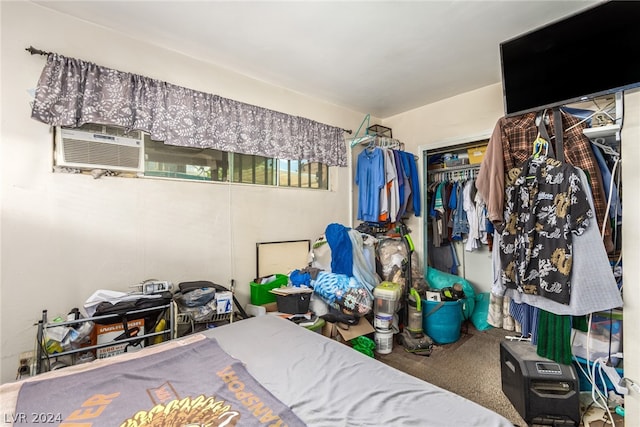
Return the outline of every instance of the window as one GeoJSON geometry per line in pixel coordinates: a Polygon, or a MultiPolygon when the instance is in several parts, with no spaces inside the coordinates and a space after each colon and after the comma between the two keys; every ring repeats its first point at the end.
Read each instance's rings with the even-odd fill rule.
{"type": "Polygon", "coordinates": [[[317,162],[282,160],[246,154],[233,153],[207,148],[197,148],[168,145],[161,141],[155,141],[147,134],[137,131],[128,132],[122,127],[87,124],[77,129],[91,133],[144,140],[144,176],[205,181],[214,181],[301,188],[320,189],[328,190],[328,166],[317,162]]]}
{"type": "Polygon", "coordinates": [[[328,168],[326,165],[316,162],[285,160],[279,160],[279,185],[282,186],[307,188],[328,189],[328,168]]]}
{"type": "Polygon", "coordinates": [[[213,181],[226,181],[229,169],[228,157],[225,152],[206,148],[201,149],[166,145],[162,142],[153,140],[146,134],[144,140],[145,163],[143,175],[148,176],[213,181]]]}
{"type": "Polygon", "coordinates": [[[232,182],[243,183],[269,185],[275,185],[275,166],[276,162],[275,159],[252,155],[234,153],[229,155],[233,160],[233,177],[232,182]]]}

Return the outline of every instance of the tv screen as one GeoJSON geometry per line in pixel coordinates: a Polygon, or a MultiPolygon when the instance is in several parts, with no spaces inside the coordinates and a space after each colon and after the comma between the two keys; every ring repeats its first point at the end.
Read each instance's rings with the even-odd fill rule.
{"type": "Polygon", "coordinates": [[[500,44],[503,91],[506,115],[511,116],[570,103],[640,86],[640,1],[612,1],[603,3],[500,44]]]}

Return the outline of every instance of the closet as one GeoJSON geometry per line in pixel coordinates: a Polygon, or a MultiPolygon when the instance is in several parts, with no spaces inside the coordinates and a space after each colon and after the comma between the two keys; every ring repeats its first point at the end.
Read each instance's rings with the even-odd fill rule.
{"type": "MultiPolygon", "coordinates": [[[[562,106],[556,113],[548,110],[500,119],[496,125],[497,133],[487,136],[489,141],[497,135],[497,139],[503,141],[499,149],[504,157],[505,175],[512,168],[522,164],[534,155],[536,135],[549,130],[548,154],[559,160],[553,153],[560,150],[565,163],[586,172],[587,186],[593,197],[593,224],[597,224],[597,235],[586,250],[581,247],[582,255],[577,255],[578,246],[584,245],[585,238],[575,240],[574,268],[571,273],[576,286],[570,306],[555,306],[553,312],[560,315],[582,315],[589,308],[608,306],[604,314],[601,307],[590,311],[619,320],[622,316],[621,310],[609,310],[622,294],[622,232],[621,131],[624,113],[621,93],[586,102],[562,106]],[[555,143],[556,122],[563,122],[563,144],[555,143]],[[601,276],[593,267],[595,261],[608,274],[601,276]],[[602,282],[612,286],[603,291],[602,282]],[[538,126],[543,119],[545,127],[538,126]],[[588,297],[582,297],[587,288],[588,297]]],[[[470,281],[479,292],[491,292],[495,274],[504,273],[504,269],[492,267],[492,244],[490,240],[471,251],[464,237],[443,246],[434,233],[434,208],[446,203],[446,195],[442,197],[442,182],[459,183],[472,181],[482,174],[478,166],[464,160],[466,151],[488,140],[478,137],[424,151],[425,203],[424,229],[426,258],[435,268],[434,261],[449,260],[452,266],[436,267],[459,275],[470,281]]]]}
{"type": "Polygon", "coordinates": [[[468,280],[475,285],[477,292],[488,292],[491,287],[492,276],[491,267],[491,256],[489,248],[491,236],[486,234],[486,224],[477,222],[483,222],[484,214],[482,208],[469,210],[464,211],[465,195],[467,196],[467,204],[475,198],[475,189],[474,185],[489,138],[488,134],[466,138],[441,147],[423,152],[423,163],[426,167],[424,178],[425,185],[423,190],[425,205],[423,220],[424,226],[424,246],[425,262],[439,270],[458,275],[468,280]],[[469,241],[469,223],[467,215],[473,215],[477,220],[472,223],[478,230],[483,229],[484,233],[469,241]]]}

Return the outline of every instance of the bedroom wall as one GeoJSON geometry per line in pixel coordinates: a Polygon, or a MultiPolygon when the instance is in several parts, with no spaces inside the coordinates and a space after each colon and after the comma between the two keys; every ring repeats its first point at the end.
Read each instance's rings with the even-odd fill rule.
{"type": "MultiPolygon", "coordinates": [[[[405,149],[419,156],[419,169],[423,172],[423,150],[445,147],[488,137],[498,119],[504,114],[501,95],[501,84],[495,84],[434,103],[383,120],[383,125],[393,128],[393,136],[405,143],[405,149]]],[[[484,250],[468,254],[460,253],[459,258],[465,257],[466,277],[474,286],[477,292],[489,292],[491,285],[490,252],[484,250]]],[[[417,251],[423,260],[425,227],[423,223],[425,216],[419,218],[413,217],[408,222],[417,251]]]]}
{"type": "MultiPolygon", "coordinates": [[[[393,135],[406,144],[405,150],[421,155],[422,149],[433,149],[457,144],[466,139],[490,134],[497,120],[504,115],[501,84],[495,84],[432,104],[383,120],[382,125],[393,128],[393,135]]],[[[637,292],[637,285],[640,281],[640,265],[635,261],[640,253],[640,228],[636,226],[640,221],[640,192],[633,190],[640,187],[640,172],[636,166],[637,159],[640,159],[640,90],[625,92],[624,103],[624,121],[622,135],[622,181],[627,192],[623,190],[623,258],[625,291],[624,296],[624,356],[625,376],[640,385],[640,345],[634,325],[640,324],[640,292],[637,292]]],[[[625,399],[626,422],[636,426],[640,421],[640,393],[631,390],[625,399]]],[[[409,224],[414,231],[412,235],[417,250],[422,251],[424,230],[421,223],[422,219],[413,218],[409,224]]],[[[490,291],[490,283],[478,283],[480,290],[490,291]]],[[[483,262],[478,258],[473,262],[483,262]]]]}
{"type": "MultiPolygon", "coordinates": [[[[624,323],[623,340],[625,375],[640,386],[640,342],[636,325],[640,325],[640,293],[637,288],[640,281],[640,265],[637,261],[640,251],[640,229],[637,225],[640,220],[640,192],[636,190],[640,187],[640,171],[636,165],[640,157],[640,89],[625,95],[624,101],[625,115],[622,133],[622,159],[621,167],[622,181],[624,185],[622,202],[623,210],[623,237],[622,246],[624,274],[624,323]]],[[[640,425],[640,391],[630,390],[630,394],[625,397],[625,425],[640,425]]]]}
{"type": "Polygon", "coordinates": [[[1,382],[15,379],[19,353],[34,348],[35,326],[44,308],[53,317],[81,305],[96,289],[128,290],[129,286],[150,278],[170,280],[174,283],[191,280],[209,280],[228,286],[232,278],[236,280],[238,297],[243,305],[249,300],[249,283],[256,275],[256,242],[317,238],[330,222],[349,224],[349,173],[347,168],[330,168],[331,191],[281,189],[259,186],[107,177],[95,180],[89,176],[52,173],[52,136],[48,126],[30,118],[30,90],[35,87],[45,61],[45,57],[29,55],[24,49],[30,46],[94,62],[105,66],[146,76],[348,129],[356,129],[363,115],[250,79],[162,48],[133,40],[114,32],[45,9],[29,2],[0,2],[1,26],[1,165],[0,169],[2,214],[1,221],[0,332],[1,382]]]}

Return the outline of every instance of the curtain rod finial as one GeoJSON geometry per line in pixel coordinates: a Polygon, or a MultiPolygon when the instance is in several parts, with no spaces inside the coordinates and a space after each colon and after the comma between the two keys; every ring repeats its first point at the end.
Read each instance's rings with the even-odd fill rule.
{"type": "Polygon", "coordinates": [[[32,55],[37,55],[35,54],[42,55],[48,55],[49,53],[50,52],[46,52],[39,49],[34,48],[33,46],[30,46],[27,48],[24,49],[29,52],[32,55]]]}

